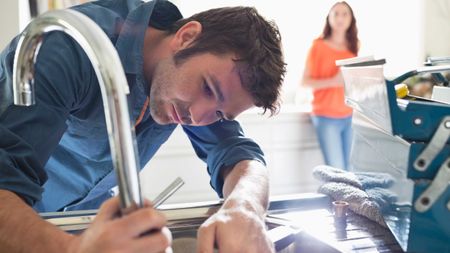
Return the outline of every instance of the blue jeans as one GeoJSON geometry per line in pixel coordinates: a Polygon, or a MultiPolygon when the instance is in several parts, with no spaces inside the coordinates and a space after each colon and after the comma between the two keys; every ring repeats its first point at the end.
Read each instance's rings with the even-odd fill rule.
{"type": "Polygon", "coordinates": [[[349,158],[350,154],[352,133],[351,124],[352,117],[351,116],[344,118],[332,118],[320,116],[311,116],[313,124],[315,127],[321,150],[326,164],[333,167],[349,170],[349,158]]]}

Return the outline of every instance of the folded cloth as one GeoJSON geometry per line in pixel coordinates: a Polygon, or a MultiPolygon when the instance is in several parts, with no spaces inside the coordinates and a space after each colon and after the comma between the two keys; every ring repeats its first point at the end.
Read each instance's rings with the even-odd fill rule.
{"type": "Polygon", "coordinates": [[[397,201],[397,195],[396,195],[391,191],[387,189],[378,187],[373,187],[375,188],[366,189],[365,191],[371,200],[375,202],[378,206],[381,211],[384,212],[388,210],[391,206],[391,205],[397,201]]]}
{"type": "Polygon", "coordinates": [[[325,165],[319,165],[314,168],[313,173],[314,176],[321,181],[326,182],[332,181],[333,182],[340,182],[349,184],[364,190],[375,187],[389,188],[395,181],[392,176],[386,173],[368,172],[350,172],[340,169],[325,165]]]}
{"type": "Polygon", "coordinates": [[[381,211],[387,210],[391,204],[396,201],[396,196],[390,191],[385,188],[391,187],[395,180],[388,174],[371,172],[353,173],[325,165],[321,165],[314,168],[313,173],[314,177],[325,183],[319,187],[318,191],[329,196],[335,200],[345,201],[349,203],[349,209],[355,213],[366,217],[386,227],[381,211]]]}

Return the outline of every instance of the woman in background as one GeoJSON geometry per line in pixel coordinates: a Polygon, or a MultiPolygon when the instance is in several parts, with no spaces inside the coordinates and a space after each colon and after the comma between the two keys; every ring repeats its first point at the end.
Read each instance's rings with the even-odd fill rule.
{"type": "Polygon", "coordinates": [[[357,56],[359,46],[359,41],[357,35],[356,21],[351,7],[344,0],[333,5],[327,16],[325,26],[322,35],[313,41],[308,56],[302,81],[302,85],[313,89],[312,114],[312,120],[316,130],[320,145],[324,158],[326,164],[335,167],[349,170],[349,157],[351,142],[351,127],[352,109],[344,104],[344,83],[339,69],[334,61],[357,56]]]}

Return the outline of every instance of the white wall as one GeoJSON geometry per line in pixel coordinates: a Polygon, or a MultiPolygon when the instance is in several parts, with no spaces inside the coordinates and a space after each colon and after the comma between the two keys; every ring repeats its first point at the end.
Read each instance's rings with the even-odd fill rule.
{"type": "MultiPolygon", "coordinates": [[[[280,115],[270,118],[251,112],[243,114],[239,118],[247,136],[254,139],[261,147],[265,153],[271,178],[271,196],[304,192],[315,192],[319,183],[312,178],[311,171],[314,166],[323,163],[321,154],[318,147],[314,130],[311,125],[309,116],[296,108],[286,107],[280,115]]],[[[167,203],[193,202],[218,199],[216,194],[209,185],[209,177],[206,171],[206,165],[196,157],[190,144],[183,130],[179,127],[145,168],[141,174],[141,185],[143,193],[147,198],[152,199],[177,177],[183,178],[186,183],[174,196],[169,199],[167,203]]]]}
{"type": "Polygon", "coordinates": [[[425,56],[450,56],[450,0],[434,0],[432,1],[425,1],[425,11],[426,15],[425,26],[426,26],[425,33],[425,56]]]}
{"type": "Polygon", "coordinates": [[[0,30],[0,45],[1,51],[19,31],[19,5],[17,0],[4,0],[0,2],[0,24],[2,24],[0,30]]]}

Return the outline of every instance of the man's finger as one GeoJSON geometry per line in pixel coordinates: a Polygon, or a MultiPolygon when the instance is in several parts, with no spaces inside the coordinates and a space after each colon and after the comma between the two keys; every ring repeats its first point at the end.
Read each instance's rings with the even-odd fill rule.
{"type": "Polygon", "coordinates": [[[213,253],[214,249],[215,237],[215,226],[213,225],[207,226],[203,225],[199,228],[197,236],[197,252],[206,253],[213,253]]]}
{"type": "Polygon", "coordinates": [[[172,237],[170,231],[167,227],[164,227],[158,231],[142,237],[140,237],[133,241],[131,248],[132,252],[155,253],[170,252],[171,248],[172,237]]]}
{"type": "Polygon", "coordinates": [[[167,221],[164,215],[160,212],[150,207],[145,207],[147,208],[142,208],[135,211],[122,217],[116,221],[118,226],[120,227],[124,234],[129,235],[133,237],[136,237],[151,230],[158,230],[165,226],[167,221]]]}
{"type": "Polygon", "coordinates": [[[153,203],[149,200],[145,198],[143,201],[144,203],[144,207],[153,207],[153,203]]]}
{"type": "Polygon", "coordinates": [[[104,222],[108,220],[111,220],[116,217],[120,214],[120,207],[119,198],[117,197],[113,197],[104,202],[101,206],[94,221],[95,222],[104,222]]]}

